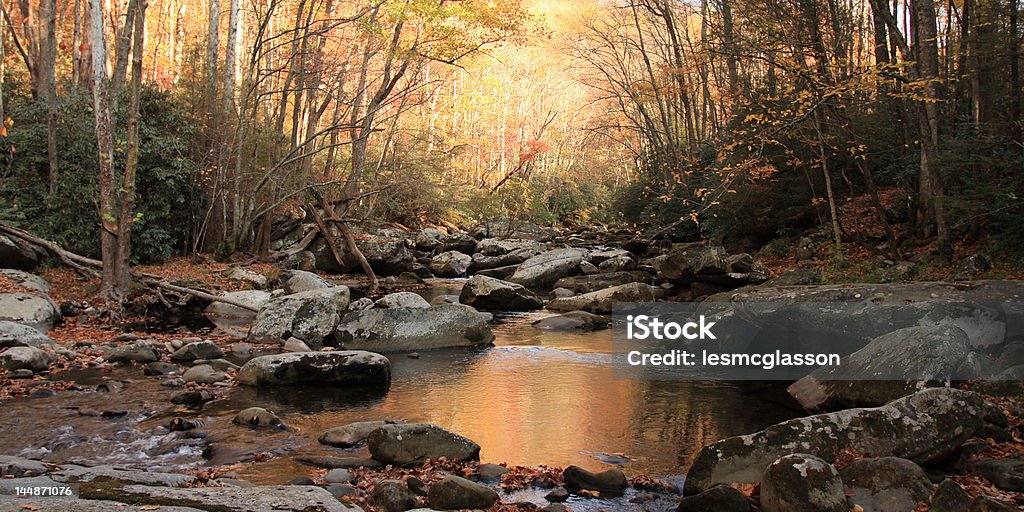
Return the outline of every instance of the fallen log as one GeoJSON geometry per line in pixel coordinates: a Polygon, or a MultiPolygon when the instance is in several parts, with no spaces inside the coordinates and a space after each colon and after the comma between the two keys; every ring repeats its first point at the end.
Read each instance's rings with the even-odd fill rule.
{"type": "MultiPolygon", "coordinates": [[[[0,223],[0,232],[18,239],[26,243],[37,246],[54,254],[66,265],[85,275],[98,276],[99,272],[95,269],[102,268],[102,261],[79,255],[64,249],[55,243],[36,236],[26,231],[4,224],[0,223]]],[[[242,302],[216,295],[204,290],[176,285],[169,282],[163,277],[153,274],[132,270],[131,274],[134,279],[145,285],[177,293],[187,294],[213,302],[219,302],[250,311],[258,312],[258,308],[242,302]]]]}

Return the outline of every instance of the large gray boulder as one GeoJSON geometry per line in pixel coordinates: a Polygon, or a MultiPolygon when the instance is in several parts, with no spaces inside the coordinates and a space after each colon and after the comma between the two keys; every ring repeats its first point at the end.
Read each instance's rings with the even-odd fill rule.
{"type": "Polygon", "coordinates": [[[7,268],[20,270],[30,272],[36,268],[45,254],[42,254],[33,247],[20,241],[17,241],[7,236],[0,235],[0,268],[7,268]]]}
{"type": "Polygon", "coordinates": [[[630,283],[571,297],[557,298],[550,301],[546,307],[555,311],[572,311],[581,310],[597,314],[611,314],[613,302],[651,302],[657,299],[657,291],[655,287],[642,283],[630,283]]]}
{"type": "Polygon", "coordinates": [[[507,253],[495,255],[489,255],[481,253],[474,253],[468,271],[474,273],[483,270],[492,269],[520,264],[532,257],[538,254],[539,250],[531,248],[521,248],[507,253]]]}
{"type": "Polygon", "coordinates": [[[701,244],[690,244],[653,259],[652,262],[656,270],[662,274],[666,280],[678,284],[689,284],[703,276],[726,274],[731,271],[727,251],[723,247],[701,244]]]}
{"type": "Polygon", "coordinates": [[[0,320],[0,348],[6,347],[25,346],[41,347],[53,345],[53,341],[43,333],[32,327],[9,321],[4,320],[0,320]]]}
{"type": "Polygon", "coordinates": [[[611,321],[610,317],[595,314],[583,311],[572,311],[563,314],[544,318],[536,321],[531,324],[535,327],[543,330],[554,331],[580,331],[585,332],[606,329],[610,327],[611,321]]]}
{"type": "Polygon", "coordinates": [[[522,285],[532,289],[550,289],[559,279],[580,273],[580,265],[587,257],[587,250],[572,248],[566,248],[547,251],[530,258],[521,264],[508,280],[522,285]]]}
{"type": "Polygon", "coordinates": [[[376,482],[372,491],[367,499],[367,503],[382,512],[402,512],[419,508],[420,504],[418,499],[409,489],[403,481],[391,479],[383,479],[376,482]]]}
{"type": "Polygon", "coordinates": [[[622,470],[618,468],[611,468],[599,473],[595,473],[577,466],[569,466],[563,472],[566,489],[575,490],[583,489],[597,491],[603,494],[612,495],[622,495],[628,486],[628,481],[622,470]]]}
{"type": "Polygon", "coordinates": [[[159,356],[151,344],[143,340],[139,340],[133,342],[110,348],[105,352],[104,356],[107,361],[114,362],[125,362],[148,363],[159,361],[159,356]]]}
{"type": "Polygon", "coordinates": [[[414,240],[416,248],[422,251],[433,251],[439,248],[442,244],[442,239],[446,236],[443,232],[436,228],[432,228],[428,227],[419,232],[415,237],[414,240]]]}
{"type": "Polygon", "coordinates": [[[60,318],[60,313],[58,308],[48,296],[42,294],[25,292],[15,292],[13,293],[0,293],[0,320],[7,320],[33,327],[43,331],[48,331],[60,318]]]}
{"type": "MultiPolygon", "coordinates": [[[[379,275],[395,275],[412,270],[415,262],[415,257],[409,247],[413,243],[402,238],[396,238],[381,236],[373,236],[363,239],[357,239],[355,243],[371,267],[379,275]]],[[[339,250],[343,261],[339,265],[329,247],[322,240],[316,243],[311,247],[315,258],[315,266],[317,270],[333,273],[361,272],[361,267],[355,255],[347,251],[339,236],[338,240],[339,250]]]]}
{"type": "Polygon", "coordinates": [[[763,512],[849,512],[850,508],[847,503],[843,483],[835,467],[820,458],[807,454],[790,454],[782,457],[774,461],[765,469],[761,484],[760,501],[763,512]]]}
{"type": "Polygon", "coordinates": [[[430,304],[421,296],[412,292],[395,292],[387,295],[375,301],[373,307],[380,309],[405,308],[429,308],[430,304]]]}
{"type": "Polygon", "coordinates": [[[870,457],[896,456],[922,464],[940,460],[953,452],[984,425],[985,403],[979,394],[950,388],[934,388],[919,392],[877,408],[858,408],[794,419],[774,425],[754,434],[727,438],[704,447],[689,471],[685,484],[686,493],[698,493],[720,483],[751,483],[760,481],[762,468],[778,458],[796,452],[806,453],[830,460],[844,449],[851,449],[870,457]]]}
{"type": "Polygon", "coordinates": [[[6,276],[9,279],[19,285],[42,294],[48,294],[50,290],[50,286],[48,282],[41,277],[21,270],[5,268],[0,268],[0,275],[6,276]]]}
{"type": "Polygon", "coordinates": [[[324,338],[331,334],[349,303],[349,289],[343,285],[329,288],[316,289],[276,298],[267,302],[257,315],[246,340],[252,343],[271,343],[282,344],[290,337],[298,338],[314,349],[322,347],[324,338]]]}
{"type": "Polygon", "coordinates": [[[449,475],[430,486],[428,494],[428,501],[432,509],[443,510],[487,509],[495,504],[498,499],[498,493],[490,487],[453,475],[449,475]]]}
{"type": "Polygon", "coordinates": [[[479,241],[476,247],[476,251],[484,256],[499,256],[525,250],[535,254],[539,252],[543,249],[543,245],[536,241],[525,239],[507,239],[487,238],[479,241]]]}
{"type": "Polygon", "coordinates": [[[287,353],[257,357],[250,360],[238,371],[235,380],[242,384],[257,386],[293,385],[314,383],[323,386],[358,385],[386,385],[390,383],[390,361],[384,356],[375,353],[360,351],[326,351],[318,352],[287,353]]]}
{"type": "Polygon", "coordinates": [[[923,388],[927,381],[971,380],[980,376],[970,366],[973,353],[967,333],[952,325],[931,325],[900,329],[874,339],[863,348],[846,357],[841,366],[818,369],[788,387],[788,391],[806,409],[834,409],[852,407],[879,406],[923,388]],[[913,374],[907,374],[909,361],[913,361],[913,374]],[[881,377],[886,380],[871,380],[881,377]]]}
{"type": "Polygon", "coordinates": [[[467,280],[460,293],[459,302],[483,310],[510,311],[527,311],[543,308],[543,302],[538,296],[522,285],[485,276],[477,275],[467,280]]]}
{"type": "Polygon", "coordinates": [[[651,284],[653,275],[645,271],[635,271],[628,271],[605,273],[599,273],[582,276],[576,276],[559,279],[555,284],[555,288],[564,288],[572,291],[576,293],[587,293],[625,284],[636,282],[651,284]]]}
{"type": "Polygon", "coordinates": [[[851,502],[855,505],[859,505],[865,512],[903,512],[916,510],[918,503],[929,501],[934,487],[921,467],[908,460],[895,457],[857,459],[840,472],[851,502]]]}
{"type": "Polygon", "coordinates": [[[456,251],[465,254],[472,254],[476,251],[477,241],[473,237],[463,233],[455,233],[445,237],[442,241],[442,245],[441,249],[444,251],[456,251]]]}
{"type": "Polygon", "coordinates": [[[353,311],[346,314],[338,325],[334,338],[339,345],[351,350],[369,350],[377,352],[395,352],[490,344],[494,338],[485,316],[468,306],[457,304],[444,304],[423,308],[396,308],[353,311]]]}
{"type": "Polygon", "coordinates": [[[284,290],[285,294],[293,294],[317,289],[330,288],[332,285],[315,273],[301,270],[285,270],[281,276],[282,287],[284,290]]]}
{"type": "Polygon", "coordinates": [[[453,461],[477,460],[479,456],[480,446],[469,439],[431,424],[392,424],[383,426],[371,432],[367,439],[367,445],[373,459],[388,464],[403,466],[421,463],[428,459],[443,457],[453,461]]]}
{"type": "MultiPolygon", "coordinates": [[[[247,309],[221,302],[213,302],[204,309],[204,313],[208,315],[215,324],[219,326],[223,325],[232,326],[239,323],[251,322],[255,317],[257,313],[247,309]]],[[[254,307],[258,310],[264,307],[271,297],[270,293],[262,290],[243,290],[239,291],[225,292],[220,295],[227,299],[254,307]]]]}
{"type": "Polygon", "coordinates": [[[469,268],[472,262],[471,256],[457,251],[446,251],[435,256],[430,260],[429,268],[434,275],[439,277],[452,278],[461,276],[465,274],[469,268]]]}
{"type": "Polygon", "coordinates": [[[48,353],[36,347],[23,346],[9,348],[0,353],[0,366],[7,370],[13,370],[26,369],[36,372],[44,371],[48,369],[51,359],[48,353]]]}
{"type": "Polygon", "coordinates": [[[340,501],[324,488],[310,485],[264,486],[246,487],[197,487],[187,488],[129,485],[118,490],[133,503],[188,503],[205,510],[214,510],[226,512],[306,512],[314,510],[321,512],[362,512],[361,508],[340,501]]]}

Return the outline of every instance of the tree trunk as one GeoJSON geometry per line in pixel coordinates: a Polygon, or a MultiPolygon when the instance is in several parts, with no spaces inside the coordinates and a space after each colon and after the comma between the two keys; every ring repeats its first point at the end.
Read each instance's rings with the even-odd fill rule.
{"type": "Polygon", "coordinates": [[[143,1],[135,13],[135,19],[130,21],[135,23],[134,36],[134,47],[132,53],[132,71],[126,140],[127,150],[124,175],[119,190],[118,240],[117,285],[119,289],[127,291],[131,285],[130,257],[131,253],[131,233],[134,216],[133,210],[135,198],[136,180],[139,152],[139,115],[141,84],[143,76],[145,13],[147,2],[143,1]]]}

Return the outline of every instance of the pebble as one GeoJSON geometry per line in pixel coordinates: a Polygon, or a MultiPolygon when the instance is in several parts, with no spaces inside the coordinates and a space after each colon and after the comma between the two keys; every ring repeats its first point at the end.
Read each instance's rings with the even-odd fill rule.
{"type": "Polygon", "coordinates": [[[339,498],[357,495],[359,491],[357,488],[349,484],[341,483],[332,483],[326,486],[326,490],[331,493],[334,497],[339,498]]]}
{"type": "Polygon", "coordinates": [[[569,497],[569,492],[563,487],[557,487],[554,489],[545,496],[546,500],[553,503],[560,503],[566,501],[569,497]]]}
{"type": "Polygon", "coordinates": [[[324,477],[324,480],[329,483],[350,483],[354,479],[354,475],[346,469],[340,468],[330,470],[324,477]]]}
{"type": "Polygon", "coordinates": [[[290,485],[315,485],[315,483],[312,479],[307,476],[301,476],[292,479],[287,483],[290,485]]]}
{"type": "Polygon", "coordinates": [[[407,353],[407,357],[413,359],[419,359],[420,357],[420,355],[416,352],[412,352],[408,354],[407,353]]]}

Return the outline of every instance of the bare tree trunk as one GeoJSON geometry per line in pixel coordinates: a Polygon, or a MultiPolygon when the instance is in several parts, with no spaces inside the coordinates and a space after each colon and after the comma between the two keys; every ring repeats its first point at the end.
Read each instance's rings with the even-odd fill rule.
{"type": "Polygon", "coordinates": [[[135,12],[135,19],[128,21],[135,24],[134,33],[134,47],[132,53],[132,70],[126,140],[127,150],[124,175],[119,189],[118,242],[117,285],[119,289],[126,291],[131,287],[131,269],[130,264],[132,223],[134,219],[134,207],[139,150],[139,115],[141,84],[143,77],[144,42],[145,26],[145,14],[147,2],[143,1],[135,12]]]}
{"type": "Polygon", "coordinates": [[[206,62],[205,77],[207,89],[207,104],[210,116],[212,119],[216,97],[217,69],[219,46],[219,24],[220,8],[218,0],[209,0],[208,9],[208,16],[209,20],[207,45],[206,54],[206,62]]]}
{"type": "Polygon", "coordinates": [[[239,30],[240,0],[231,0],[230,4],[228,38],[226,52],[224,75],[224,88],[223,109],[225,113],[230,113],[235,111],[235,86],[237,67],[237,50],[239,38],[239,30]]]}
{"type": "Polygon", "coordinates": [[[46,105],[47,145],[48,167],[48,181],[50,194],[55,194],[57,190],[58,164],[56,142],[56,128],[57,122],[56,109],[57,95],[55,73],[56,51],[56,0],[40,0],[41,21],[45,24],[40,59],[40,71],[42,82],[42,96],[46,105]]]}

